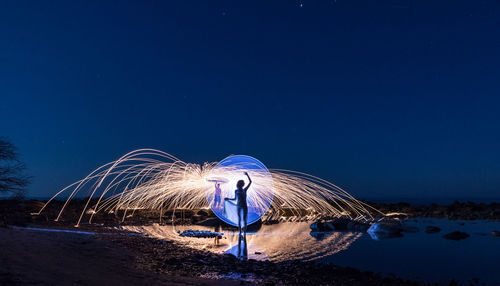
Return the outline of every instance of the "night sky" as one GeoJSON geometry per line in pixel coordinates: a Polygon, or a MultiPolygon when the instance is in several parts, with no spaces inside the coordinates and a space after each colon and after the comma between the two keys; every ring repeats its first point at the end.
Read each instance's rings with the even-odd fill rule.
{"type": "Polygon", "coordinates": [[[255,156],[269,167],[302,171],[330,180],[359,198],[459,198],[500,199],[500,1],[387,1],[115,1],[0,1],[0,135],[9,137],[17,146],[34,179],[28,196],[46,197],[86,175],[95,168],[136,148],[157,148],[189,162],[217,161],[232,153],[255,156]]]}

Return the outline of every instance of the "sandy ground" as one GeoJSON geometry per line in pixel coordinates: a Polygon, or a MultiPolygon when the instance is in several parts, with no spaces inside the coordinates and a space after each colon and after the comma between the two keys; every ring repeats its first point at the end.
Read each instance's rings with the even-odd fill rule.
{"type": "Polygon", "coordinates": [[[105,240],[99,239],[94,236],[68,233],[43,232],[39,231],[4,228],[0,227],[0,285],[149,285],[240,285],[239,281],[229,280],[217,280],[183,277],[170,277],[163,274],[152,273],[138,268],[136,262],[134,253],[130,250],[105,240]]]}

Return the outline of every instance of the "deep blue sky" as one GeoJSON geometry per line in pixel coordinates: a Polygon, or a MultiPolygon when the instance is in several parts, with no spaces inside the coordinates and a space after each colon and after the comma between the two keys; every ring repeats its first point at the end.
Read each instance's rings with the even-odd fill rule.
{"type": "Polygon", "coordinates": [[[500,12],[499,1],[355,1],[351,0],[319,1],[54,1],[0,1],[0,135],[8,136],[16,144],[35,179],[30,189],[30,196],[46,196],[82,177],[96,167],[134,149],[148,147],[161,149],[189,162],[217,161],[230,154],[248,154],[260,159],[269,167],[304,171],[332,181],[358,197],[415,197],[426,198],[443,197],[500,199],[500,12]]]}

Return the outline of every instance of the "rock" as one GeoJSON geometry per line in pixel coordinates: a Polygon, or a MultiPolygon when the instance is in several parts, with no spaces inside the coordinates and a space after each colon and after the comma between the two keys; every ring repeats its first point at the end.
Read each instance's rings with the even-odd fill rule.
{"type": "Polygon", "coordinates": [[[500,237],[500,231],[492,231],[491,233],[493,236],[500,237]]]}
{"type": "Polygon", "coordinates": [[[223,233],[207,231],[189,230],[184,230],[180,235],[180,236],[187,237],[207,238],[212,238],[219,237],[225,234],[223,234],[223,233]]]}
{"type": "MultiPolygon", "coordinates": [[[[341,217],[336,218],[333,220],[331,222],[335,229],[338,230],[344,231],[349,229],[348,224],[354,221],[349,217],[345,216],[341,216],[341,217]]],[[[352,228],[352,223],[351,226],[352,228]]]]}
{"type": "Polygon", "coordinates": [[[443,238],[451,240],[455,240],[457,241],[468,238],[470,235],[464,232],[459,231],[455,231],[450,233],[449,233],[443,236],[443,238]]]}
{"type": "Polygon", "coordinates": [[[325,232],[332,231],[354,231],[365,232],[370,226],[369,224],[362,222],[354,220],[346,216],[340,216],[342,217],[335,218],[329,221],[325,222],[318,221],[310,225],[312,231],[321,231],[325,232]]]}
{"type": "Polygon", "coordinates": [[[208,212],[204,211],[205,210],[201,210],[197,212],[197,215],[204,217],[208,216],[209,215],[208,212]]]}
{"type": "Polygon", "coordinates": [[[268,225],[278,224],[279,222],[279,220],[275,219],[269,219],[265,221],[265,224],[268,225]]]}
{"type": "Polygon", "coordinates": [[[377,240],[385,239],[390,238],[401,237],[402,225],[400,222],[396,221],[386,221],[384,222],[378,222],[371,225],[367,232],[371,237],[372,239],[377,240]]]}
{"type": "Polygon", "coordinates": [[[357,223],[354,221],[349,221],[347,224],[347,230],[352,231],[350,230],[354,230],[357,223]]]}
{"type": "Polygon", "coordinates": [[[325,222],[324,224],[324,228],[330,230],[330,231],[334,231],[335,230],[335,226],[330,222],[325,222]]]}
{"type": "Polygon", "coordinates": [[[310,225],[310,229],[313,231],[320,231],[319,222],[315,222],[310,225]]]}
{"type": "Polygon", "coordinates": [[[310,225],[311,231],[316,232],[327,232],[335,230],[335,228],[332,223],[328,222],[325,223],[321,222],[315,222],[310,225]]]}
{"type": "Polygon", "coordinates": [[[192,222],[195,223],[202,220],[204,218],[200,215],[193,215],[191,218],[192,222]]]}
{"type": "Polygon", "coordinates": [[[442,230],[438,227],[434,226],[427,226],[425,230],[425,232],[430,234],[439,232],[442,230]]]}
{"type": "Polygon", "coordinates": [[[177,215],[177,211],[176,213],[176,216],[186,218],[190,218],[194,215],[194,211],[192,210],[186,209],[182,209],[184,210],[179,210],[177,215]]]}
{"type": "Polygon", "coordinates": [[[368,232],[377,233],[383,233],[392,234],[399,233],[401,232],[403,228],[401,223],[388,221],[389,222],[379,222],[372,224],[368,230],[368,232]]]}

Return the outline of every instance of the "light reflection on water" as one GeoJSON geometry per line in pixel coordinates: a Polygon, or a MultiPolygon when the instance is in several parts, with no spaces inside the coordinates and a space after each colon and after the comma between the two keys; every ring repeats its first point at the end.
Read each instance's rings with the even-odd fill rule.
{"type": "MultiPolygon", "coordinates": [[[[308,222],[287,222],[273,225],[263,225],[257,232],[248,232],[246,238],[247,251],[249,259],[279,261],[295,259],[308,260],[312,260],[335,254],[340,251],[347,249],[352,243],[362,235],[361,233],[347,232],[339,232],[323,233],[315,238],[311,234],[308,222]]],[[[228,252],[233,254],[238,253],[238,232],[223,230],[224,236],[216,243],[214,238],[200,238],[182,237],[178,235],[177,231],[181,232],[189,229],[214,231],[214,228],[201,226],[175,226],[175,232],[172,226],[168,226],[153,225],[151,226],[127,226],[125,229],[145,234],[155,238],[172,240],[180,244],[199,249],[208,250],[217,253],[221,253],[228,252]]],[[[244,240],[239,243],[245,243],[244,240]]]]}
{"type": "MultiPolygon", "coordinates": [[[[331,262],[338,265],[345,266],[387,274],[392,273],[404,278],[446,283],[453,279],[463,283],[477,277],[488,285],[500,285],[500,276],[497,272],[500,268],[500,237],[491,236],[491,231],[500,229],[500,222],[484,221],[451,221],[444,219],[425,219],[409,220],[406,224],[416,226],[420,231],[413,233],[403,233],[403,237],[378,240],[374,240],[367,234],[351,232],[311,233],[308,222],[291,222],[272,225],[263,225],[257,232],[248,232],[246,241],[248,246],[247,253],[249,259],[280,261],[295,259],[308,260],[316,260],[320,262],[331,262]],[[444,239],[443,235],[456,230],[467,232],[471,236],[465,240],[455,241],[444,239]],[[425,233],[425,227],[431,225],[441,227],[441,232],[431,234],[425,233]]],[[[213,238],[194,238],[182,237],[169,226],[152,225],[154,226],[125,227],[129,230],[143,233],[156,238],[171,240],[190,247],[207,250],[217,253],[229,252],[234,255],[243,254],[242,244],[238,245],[238,232],[223,230],[224,236],[216,245],[213,238]]],[[[213,227],[193,226],[178,226],[174,229],[181,232],[190,229],[215,231],[213,227]]]]}

